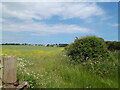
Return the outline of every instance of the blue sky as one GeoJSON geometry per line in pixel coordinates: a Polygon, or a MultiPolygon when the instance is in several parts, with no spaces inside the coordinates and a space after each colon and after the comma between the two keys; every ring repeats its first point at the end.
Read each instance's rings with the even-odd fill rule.
{"type": "Polygon", "coordinates": [[[82,37],[88,35],[95,35],[99,37],[101,37],[108,41],[118,41],[118,3],[116,2],[90,2],[92,3],[86,2],[76,2],[78,3],[72,2],[62,3],[58,2],[52,3],[54,2],[36,3],[29,3],[21,2],[23,3],[17,2],[19,3],[10,2],[12,3],[2,3],[2,11],[3,9],[2,16],[2,27],[3,25],[2,32],[2,42],[5,43],[24,43],[39,44],[43,44],[66,43],[70,43],[74,41],[75,37],[82,37]]]}

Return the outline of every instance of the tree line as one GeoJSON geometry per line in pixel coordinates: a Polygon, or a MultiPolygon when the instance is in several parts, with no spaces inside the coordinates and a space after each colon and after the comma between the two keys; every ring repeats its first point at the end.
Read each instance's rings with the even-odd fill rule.
{"type": "Polygon", "coordinates": [[[120,50],[120,41],[106,41],[107,48],[110,50],[120,50]]]}
{"type": "MultiPolygon", "coordinates": [[[[4,43],[1,45],[29,45],[36,46],[40,46],[53,47],[65,47],[69,44],[46,44],[48,45],[40,44],[34,44],[22,43],[23,44],[19,43],[4,43]]],[[[109,50],[120,50],[120,41],[105,41],[106,45],[109,50]]]]}
{"type": "Polygon", "coordinates": [[[22,43],[23,44],[19,43],[4,43],[1,45],[29,45],[36,46],[40,46],[53,47],[65,47],[69,44],[46,44],[48,45],[40,44],[34,44],[22,43]]]}

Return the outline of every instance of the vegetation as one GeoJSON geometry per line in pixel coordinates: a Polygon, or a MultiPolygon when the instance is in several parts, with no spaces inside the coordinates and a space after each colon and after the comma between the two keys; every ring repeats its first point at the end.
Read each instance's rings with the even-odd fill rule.
{"type": "Polygon", "coordinates": [[[66,47],[65,50],[67,51],[67,55],[72,59],[70,60],[73,60],[77,62],[85,62],[89,60],[100,60],[98,61],[102,60],[101,61],[109,59],[110,57],[109,51],[108,51],[105,43],[103,39],[101,38],[99,38],[95,36],[88,36],[78,39],[77,37],[74,42],[74,43],[71,44],[66,47]]]}
{"type": "Polygon", "coordinates": [[[17,77],[20,81],[28,81],[30,85],[31,88],[117,88],[118,86],[118,76],[116,66],[118,63],[118,51],[110,51],[110,54],[112,54],[114,58],[110,63],[106,62],[105,61],[102,65],[104,66],[101,66],[101,64],[93,64],[96,63],[100,63],[98,62],[93,62],[89,61],[85,63],[73,65],[75,64],[71,63],[69,58],[64,52],[64,48],[62,47],[48,47],[42,46],[16,45],[3,45],[3,54],[11,55],[15,55],[17,58],[17,64],[18,68],[17,77]],[[99,71],[103,69],[108,70],[106,69],[110,68],[111,74],[109,73],[103,74],[105,73],[100,74],[96,74],[97,70],[99,71]],[[93,70],[97,67],[99,67],[95,70],[93,70]]]}
{"type": "Polygon", "coordinates": [[[118,41],[106,41],[107,46],[109,50],[115,51],[116,50],[120,50],[120,42],[118,41]]]}
{"type": "Polygon", "coordinates": [[[78,63],[79,63],[84,66],[88,70],[93,72],[97,75],[104,77],[105,75],[109,75],[113,73],[113,72],[117,74],[117,69],[118,71],[117,65],[118,67],[118,62],[114,61],[113,62],[114,58],[110,51],[108,51],[107,47],[104,40],[101,38],[99,38],[95,36],[88,36],[78,39],[77,37],[74,43],[73,43],[69,45],[65,48],[67,52],[67,54],[70,58],[70,60],[72,60],[75,64],[78,63]]]}
{"type": "Polygon", "coordinates": [[[3,43],[0,45],[23,45],[36,46],[41,46],[54,47],[65,47],[69,44],[49,44],[45,45],[41,44],[34,44],[22,43],[23,44],[19,43],[3,43]]]}
{"type": "MultiPolygon", "coordinates": [[[[120,42],[118,41],[105,41],[106,44],[108,49],[113,51],[118,50],[120,50],[120,42]]],[[[24,45],[37,46],[44,46],[46,45],[40,44],[34,44],[22,43],[23,44],[17,43],[4,43],[1,45],[24,45]]],[[[69,44],[47,44],[46,46],[51,47],[56,47],[54,46],[59,47],[65,47],[69,44]]]]}

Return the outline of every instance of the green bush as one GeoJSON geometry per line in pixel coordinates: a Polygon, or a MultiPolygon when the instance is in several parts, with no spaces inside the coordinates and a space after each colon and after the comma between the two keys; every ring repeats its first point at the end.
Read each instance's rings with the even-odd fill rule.
{"type": "Polygon", "coordinates": [[[120,41],[106,41],[107,48],[112,51],[119,50],[120,50],[120,41]]]}
{"type": "Polygon", "coordinates": [[[104,60],[109,59],[110,55],[108,50],[107,49],[106,45],[104,41],[104,39],[94,36],[85,36],[87,37],[80,38],[76,38],[74,42],[66,47],[65,49],[67,53],[68,56],[73,60],[79,62],[84,62],[91,59],[94,60],[104,60]]]}

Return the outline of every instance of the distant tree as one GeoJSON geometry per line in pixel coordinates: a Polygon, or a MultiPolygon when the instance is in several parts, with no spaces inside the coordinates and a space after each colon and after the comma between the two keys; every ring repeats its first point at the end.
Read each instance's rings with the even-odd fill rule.
{"type": "Polygon", "coordinates": [[[65,47],[69,44],[59,44],[59,47],[65,47]]]}
{"type": "Polygon", "coordinates": [[[110,50],[120,50],[120,41],[106,41],[107,48],[110,50]]]}
{"type": "Polygon", "coordinates": [[[51,45],[49,44],[46,45],[47,47],[51,45]]]}

